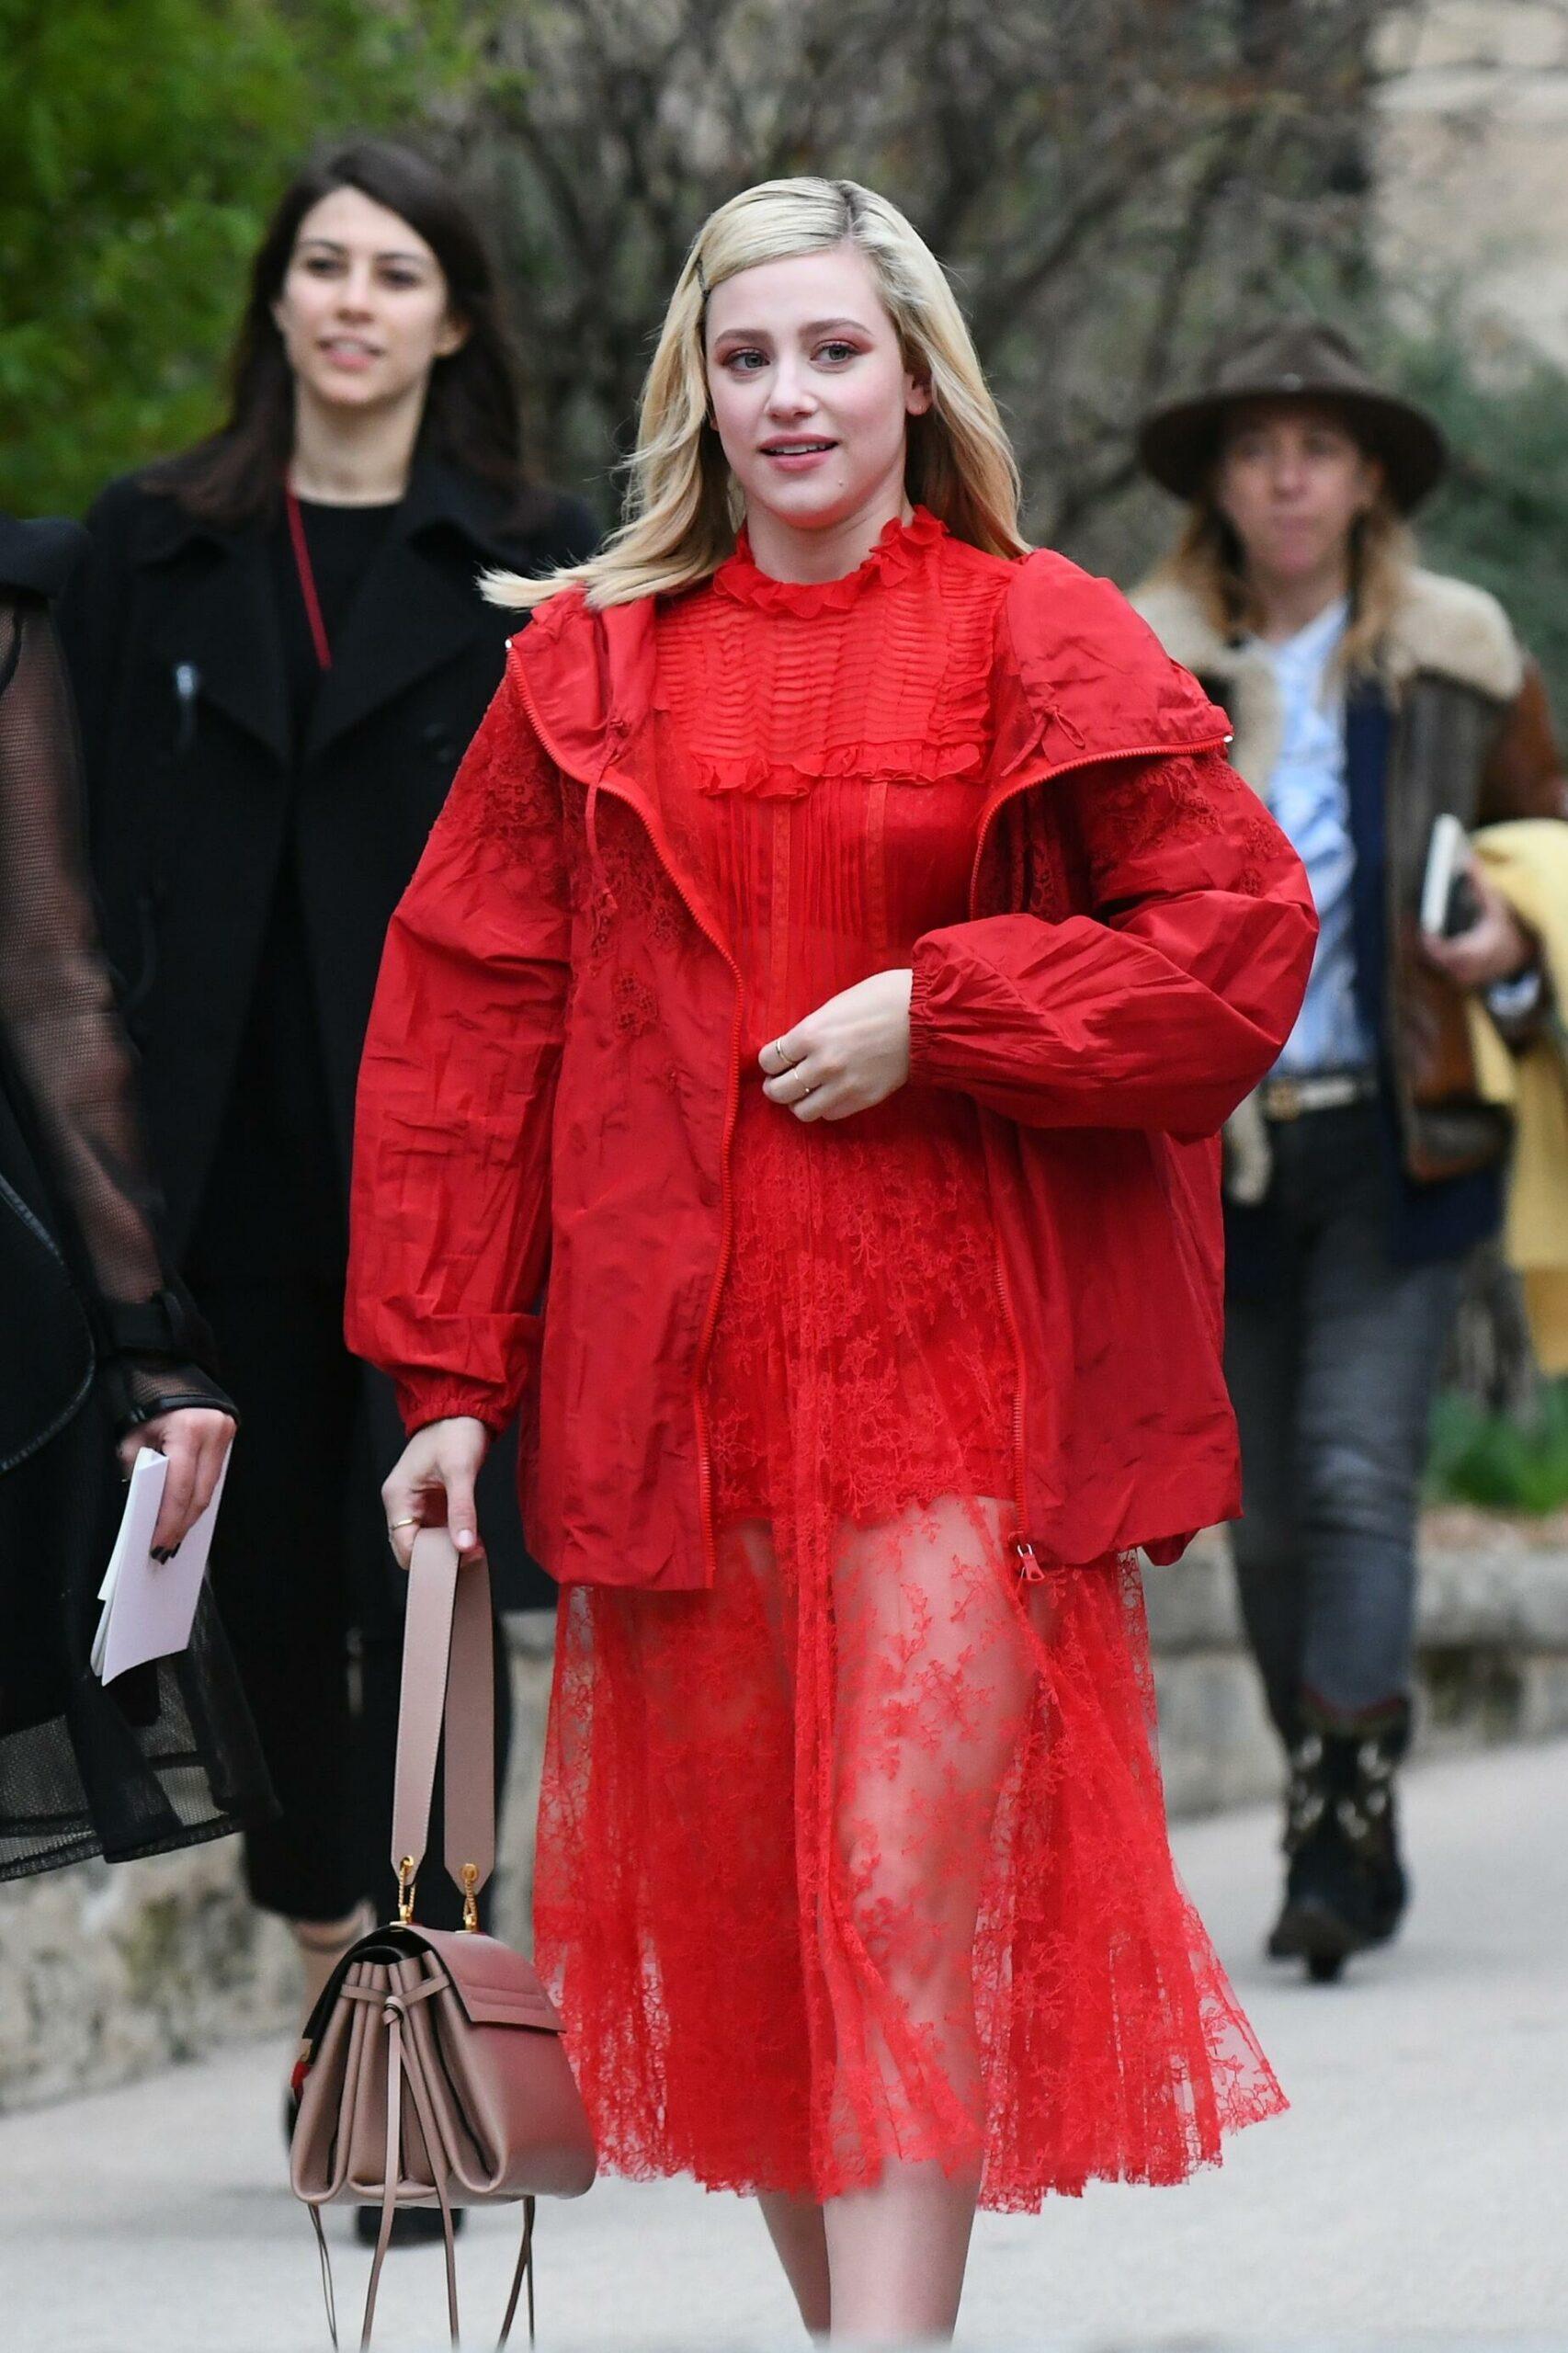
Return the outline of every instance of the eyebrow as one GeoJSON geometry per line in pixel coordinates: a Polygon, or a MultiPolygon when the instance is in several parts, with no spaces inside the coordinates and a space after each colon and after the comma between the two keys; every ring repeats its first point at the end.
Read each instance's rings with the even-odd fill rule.
{"type": "MultiPolygon", "coordinates": [[[[423,267],[429,265],[430,256],[411,251],[400,249],[385,249],[376,253],[373,257],[379,261],[397,261],[415,263],[423,267]]],[[[299,251],[310,247],[321,248],[336,255],[347,256],[350,249],[339,241],[319,235],[312,235],[299,241],[299,251]]]]}
{"type": "MultiPolygon", "coordinates": [[[[822,335],[835,329],[850,328],[863,334],[872,332],[863,322],[850,317],[839,317],[807,323],[799,331],[804,335],[822,335]]],[[[768,331],[759,327],[737,326],[723,330],[715,341],[723,342],[734,337],[755,340],[765,338],[768,331]]]]}

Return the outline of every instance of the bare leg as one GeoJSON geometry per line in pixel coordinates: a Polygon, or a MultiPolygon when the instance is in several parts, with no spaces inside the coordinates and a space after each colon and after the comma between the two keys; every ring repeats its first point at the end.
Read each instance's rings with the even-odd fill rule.
{"type": "Polygon", "coordinates": [[[328,1979],[347,1948],[370,1927],[368,1905],[361,1904],[339,1920],[325,1923],[295,1921],[290,1924],[301,1955],[303,1979],[301,2025],[307,2020],[328,1979]]]}
{"type": "Polygon", "coordinates": [[[838,2013],[846,2138],[859,2129],[852,2103],[886,2111],[884,2149],[894,2145],[901,2117],[919,2134],[928,2101],[939,2095],[950,2165],[886,2156],[876,2182],[824,2203],[833,2339],[887,2346],[949,2341],[956,2325],[978,2192],[986,2114],[971,1970],[976,1922],[997,1798],[1035,1697],[1035,1669],[1005,1575],[996,1503],[942,1498],[902,1522],[845,1532],[837,1548],[835,1589],[838,1630],[836,1833],[839,1866],[870,1990],[893,1998],[861,2009],[846,1998],[838,2013]]]}
{"type": "Polygon", "coordinates": [[[893,2346],[950,2341],[956,2325],[978,2191],[978,2177],[971,2173],[950,2178],[938,2165],[889,2162],[876,2185],[831,2200],[822,2209],[831,2279],[833,2337],[864,2344],[893,2346]]]}
{"type": "Polygon", "coordinates": [[[824,2337],[831,2327],[828,2258],[823,2208],[810,2200],[776,2192],[761,2193],[758,2203],[808,2333],[814,2338],[824,2337]]]}

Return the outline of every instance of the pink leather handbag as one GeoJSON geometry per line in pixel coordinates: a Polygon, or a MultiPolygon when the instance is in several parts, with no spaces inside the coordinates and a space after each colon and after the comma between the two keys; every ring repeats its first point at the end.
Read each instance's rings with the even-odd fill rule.
{"type": "Polygon", "coordinates": [[[455,2206],[522,2200],[524,2234],[497,2347],[506,2345],[526,2279],[530,2343],[534,2333],[533,2236],[536,2197],[582,2195],[597,2172],[591,2129],[563,2049],[560,2020],[528,1959],[479,1931],[475,1897],[493,1870],[494,1844],[493,1634],[488,1565],[462,1564],[444,1529],[416,1535],[409,1580],[394,1796],[392,1857],[400,1888],[399,1918],[359,1939],[336,1968],[307,2025],[296,2072],[290,2186],[310,2211],[320,2250],[332,2346],[338,2344],[330,2268],[319,2210],[331,2202],[380,2204],[382,2217],[367,2293],[360,2347],[369,2345],[381,2270],[399,2206],[439,2206],[443,2223],[451,2343],[460,2343],[452,2216],[455,2206]],[[414,1920],[415,1881],[427,1839],[434,1772],[445,1719],[445,1865],[465,1898],[462,1930],[421,1929],[414,1920]]]}

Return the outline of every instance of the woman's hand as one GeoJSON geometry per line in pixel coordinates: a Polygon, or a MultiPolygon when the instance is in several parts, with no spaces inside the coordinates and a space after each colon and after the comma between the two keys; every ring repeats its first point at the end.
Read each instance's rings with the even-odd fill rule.
{"type": "Polygon", "coordinates": [[[914,974],[907,968],[878,972],[833,997],[783,1036],[764,1047],[758,1060],[765,1075],[764,1092],[803,1121],[844,1119],[883,1101],[908,1080],[910,1053],[909,1006],[914,974]]]}
{"type": "Polygon", "coordinates": [[[381,1489],[391,1546],[401,1567],[409,1569],[415,1536],[422,1527],[448,1526],[460,1556],[477,1559],[481,1554],[474,1495],[475,1481],[491,1440],[488,1427],[477,1418],[461,1416],[433,1422],[415,1433],[381,1489]]]}
{"type": "Polygon", "coordinates": [[[1535,946],[1479,861],[1472,858],[1466,868],[1467,879],[1482,910],[1478,919],[1464,931],[1446,938],[1422,934],[1422,943],[1426,958],[1462,989],[1476,989],[1519,976],[1534,961],[1535,946]]]}
{"type": "Polygon", "coordinates": [[[167,1458],[168,1470],[151,1549],[154,1555],[167,1554],[176,1547],[211,1501],[235,1431],[235,1420],[226,1413],[210,1408],[179,1407],[139,1424],[119,1440],[117,1450],[122,1471],[129,1479],[139,1451],[151,1447],[167,1458]]]}

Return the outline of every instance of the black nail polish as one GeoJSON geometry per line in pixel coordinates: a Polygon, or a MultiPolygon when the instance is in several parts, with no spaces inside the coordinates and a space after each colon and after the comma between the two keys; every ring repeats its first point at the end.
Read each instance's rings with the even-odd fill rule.
{"type": "Polygon", "coordinates": [[[150,1551],[150,1558],[161,1563],[165,1563],[171,1555],[166,1548],[153,1547],[150,1551]]]}

